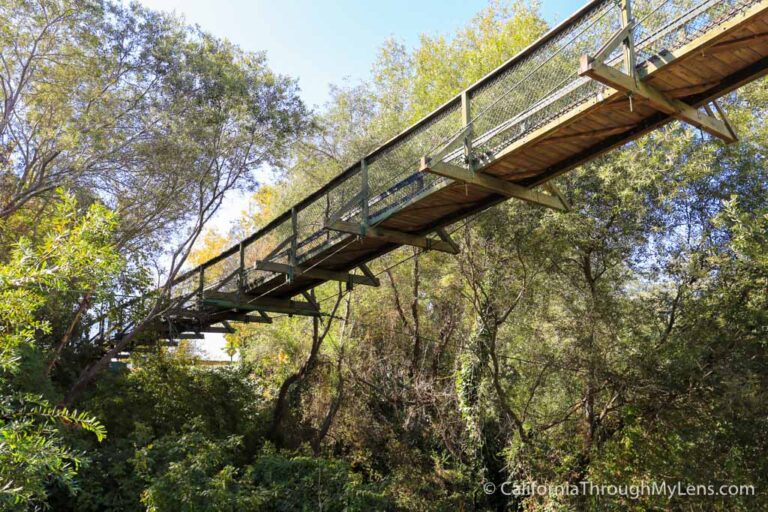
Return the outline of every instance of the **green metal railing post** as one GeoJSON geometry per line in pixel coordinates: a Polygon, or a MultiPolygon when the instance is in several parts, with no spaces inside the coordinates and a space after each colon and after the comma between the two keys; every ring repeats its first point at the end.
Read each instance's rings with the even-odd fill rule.
{"type": "Polygon", "coordinates": [[[361,235],[365,236],[369,223],[369,190],[368,169],[364,157],[361,161],[361,231],[361,235]]]}
{"type": "Polygon", "coordinates": [[[239,262],[237,292],[238,302],[240,302],[240,299],[245,286],[245,246],[241,241],[239,244],[239,262]]]}
{"type": "MultiPolygon", "coordinates": [[[[325,194],[324,224],[327,225],[330,218],[331,210],[330,191],[325,194]]],[[[331,238],[331,230],[325,230],[326,241],[329,241],[331,238]]]]}
{"type": "Polygon", "coordinates": [[[289,282],[292,282],[294,278],[294,270],[297,264],[297,251],[298,229],[298,225],[296,208],[294,206],[291,210],[291,221],[292,231],[289,256],[289,262],[290,268],[288,274],[288,278],[289,282]]]}
{"type": "Polygon", "coordinates": [[[198,293],[199,300],[202,304],[203,298],[204,289],[205,273],[205,269],[206,268],[202,267],[199,272],[199,276],[198,293]]]}

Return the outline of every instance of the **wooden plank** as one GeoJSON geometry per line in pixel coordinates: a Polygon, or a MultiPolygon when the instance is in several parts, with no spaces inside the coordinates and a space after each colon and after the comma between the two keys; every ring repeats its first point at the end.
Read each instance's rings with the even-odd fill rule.
{"type": "Polygon", "coordinates": [[[657,55],[646,61],[638,67],[638,75],[642,78],[655,73],[672,62],[679,61],[692,56],[704,54],[708,46],[713,45],[726,33],[734,31],[740,27],[748,24],[755,18],[768,10],[768,0],[762,0],[749,8],[741,14],[709,30],[699,37],[694,39],[683,46],[673,51],[667,51],[661,56],[657,55]]]}
{"type": "Polygon", "coordinates": [[[736,49],[747,48],[768,42],[768,33],[759,33],[741,37],[717,43],[711,46],[705,50],[704,54],[709,55],[722,52],[729,52],[736,49]]]}
{"type": "Polygon", "coordinates": [[[538,144],[556,144],[561,145],[563,142],[574,139],[593,139],[597,137],[605,137],[618,134],[629,130],[635,126],[636,123],[629,125],[622,125],[614,127],[609,127],[582,132],[577,132],[549,137],[538,144]]]}
{"type": "Polygon", "coordinates": [[[720,120],[702,113],[693,107],[679,100],[668,97],[653,87],[639,80],[633,78],[617,70],[599,62],[592,61],[588,56],[583,56],[579,72],[580,76],[588,76],[614,89],[644,97],[659,110],[691,124],[723,140],[728,143],[732,143],[736,141],[725,124],[720,120]]]}
{"type": "Polygon", "coordinates": [[[720,80],[716,81],[710,81],[687,86],[664,90],[663,93],[669,97],[680,98],[702,93],[716,86],[720,83],[720,80]]]}
{"type": "Polygon", "coordinates": [[[566,206],[556,197],[544,194],[486,174],[475,172],[456,166],[444,163],[428,163],[424,162],[420,171],[428,172],[448,177],[452,179],[480,186],[490,191],[512,198],[516,198],[531,203],[566,212],[566,206]]]}
{"type": "MultiPolygon", "coordinates": [[[[459,253],[451,245],[441,240],[436,240],[410,233],[406,233],[376,226],[370,226],[366,230],[364,237],[384,240],[391,243],[416,247],[428,250],[434,250],[454,254],[459,253]]],[[[347,233],[360,234],[360,225],[348,222],[338,222],[328,227],[328,229],[347,233]]]]}
{"type": "MultiPolygon", "coordinates": [[[[561,116],[554,120],[520,138],[510,145],[498,152],[494,155],[492,161],[487,164],[487,167],[518,152],[522,149],[551,135],[555,132],[572,123],[599,107],[605,100],[609,99],[612,94],[598,93],[597,95],[561,116]]],[[[616,90],[611,92],[616,95],[616,90]]]]}
{"type": "Polygon", "coordinates": [[[378,287],[380,283],[378,279],[371,279],[364,275],[358,275],[318,268],[308,268],[300,266],[291,269],[290,265],[267,261],[258,261],[255,266],[257,270],[262,270],[279,273],[288,274],[293,270],[294,277],[298,277],[303,276],[308,278],[319,279],[327,281],[334,281],[378,287]]]}

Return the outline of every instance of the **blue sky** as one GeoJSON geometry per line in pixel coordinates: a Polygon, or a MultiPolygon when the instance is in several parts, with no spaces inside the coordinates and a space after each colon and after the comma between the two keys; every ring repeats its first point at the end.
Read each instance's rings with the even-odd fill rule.
{"type": "MultiPolygon", "coordinates": [[[[140,0],[153,9],[173,11],[184,16],[186,20],[218,36],[227,38],[248,51],[266,50],[271,69],[298,78],[304,100],[311,106],[322,105],[328,97],[328,84],[342,84],[350,81],[355,82],[367,77],[378,50],[385,39],[393,37],[411,47],[417,43],[420,34],[450,34],[467,23],[471,17],[489,3],[485,0],[281,0],[140,0]]],[[[582,6],[587,0],[543,0],[541,4],[542,13],[550,23],[558,22],[582,6]]]]}

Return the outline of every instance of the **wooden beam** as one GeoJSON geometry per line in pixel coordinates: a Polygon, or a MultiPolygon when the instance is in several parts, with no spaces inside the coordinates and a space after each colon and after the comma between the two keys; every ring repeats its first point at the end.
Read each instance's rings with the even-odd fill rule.
{"type": "MultiPolygon", "coordinates": [[[[534,187],[575,168],[585,163],[644,135],[651,132],[669,121],[670,117],[662,112],[659,112],[642,122],[635,128],[624,134],[617,135],[601,141],[586,149],[538,172],[531,180],[526,180],[525,186],[534,187]]],[[[756,62],[719,82],[718,89],[699,94],[689,101],[692,106],[700,106],[716,98],[724,95],[764,76],[768,73],[768,57],[764,57],[756,62]]],[[[541,131],[551,133],[562,120],[555,119],[543,127],[541,131]]],[[[610,109],[619,96],[627,97],[623,93],[610,89],[614,92],[613,97],[608,100],[610,109]]],[[[585,103],[584,109],[588,109],[602,97],[599,92],[597,97],[585,103]]],[[[504,153],[507,157],[524,148],[516,146],[508,153],[504,153]]],[[[583,115],[586,110],[581,110],[578,115],[583,115]]],[[[574,118],[566,114],[569,120],[574,118]]],[[[768,6],[768,0],[764,2],[768,6]]]]}
{"type": "Polygon", "coordinates": [[[582,56],[579,74],[583,76],[587,76],[614,89],[639,96],[645,98],[653,107],[678,119],[689,123],[729,143],[737,141],[725,124],[720,120],[700,112],[695,108],[679,100],[667,96],[655,88],[618,70],[593,60],[587,56],[582,56]]]}
{"type": "Polygon", "coordinates": [[[232,309],[237,312],[252,311],[265,311],[293,315],[320,316],[320,312],[310,303],[283,299],[276,299],[264,297],[252,298],[245,296],[240,297],[235,293],[211,292],[213,293],[206,293],[203,302],[206,305],[216,306],[226,309],[232,309]]]}
{"type": "Polygon", "coordinates": [[[309,291],[306,290],[301,292],[302,295],[307,301],[310,304],[316,309],[320,309],[319,305],[315,299],[314,294],[314,289],[313,289],[309,291]]]}
{"type": "Polygon", "coordinates": [[[632,77],[636,76],[636,58],[633,33],[632,30],[634,23],[632,19],[632,0],[620,0],[621,22],[623,29],[629,29],[623,41],[623,61],[625,73],[632,77]]]}
{"type": "MultiPolygon", "coordinates": [[[[376,226],[369,226],[366,230],[365,237],[379,239],[393,243],[453,254],[458,254],[457,250],[449,244],[441,240],[435,240],[422,236],[384,228],[376,226]]],[[[358,235],[360,235],[360,226],[355,223],[340,221],[328,226],[327,229],[358,235]]]]}
{"type": "Polygon", "coordinates": [[[168,339],[172,338],[181,340],[186,339],[192,340],[193,339],[204,339],[204,335],[201,333],[180,333],[178,334],[168,334],[168,339]]]}
{"type": "Polygon", "coordinates": [[[566,209],[566,211],[571,211],[572,208],[570,203],[565,196],[555,184],[550,181],[543,184],[544,188],[553,196],[557,197],[566,209]]]}
{"type": "MultiPolygon", "coordinates": [[[[294,277],[303,276],[310,278],[321,279],[327,281],[334,281],[378,287],[380,283],[379,279],[369,277],[365,275],[359,275],[317,268],[303,268],[299,266],[294,269],[294,277]]],[[[255,266],[257,270],[262,270],[279,273],[290,274],[290,265],[267,261],[258,261],[255,266]]]]}
{"type": "Polygon", "coordinates": [[[627,39],[634,27],[633,23],[626,25],[613,34],[608,40],[593,56],[595,60],[601,61],[605,60],[616,47],[627,39]]]}
{"type": "Polygon", "coordinates": [[[706,49],[703,54],[707,55],[726,51],[730,51],[742,48],[746,48],[765,43],[768,38],[768,33],[762,33],[758,34],[755,34],[748,36],[721,42],[715,44],[706,49]]]}
{"type": "Polygon", "coordinates": [[[366,276],[372,281],[378,281],[378,279],[375,275],[365,263],[363,263],[358,266],[365,276],[366,276]]]}
{"type": "MultiPolygon", "coordinates": [[[[580,132],[557,136],[551,136],[541,141],[540,144],[559,144],[564,141],[568,141],[575,138],[581,138],[592,139],[598,137],[605,137],[614,135],[628,131],[636,125],[624,125],[620,126],[580,132]]],[[[620,106],[622,110],[628,110],[627,105],[622,103],[620,106]]]]}
{"type": "Polygon", "coordinates": [[[725,125],[729,132],[730,132],[734,139],[738,139],[737,133],[733,127],[730,123],[725,112],[722,108],[717,100],[713,100],[712,104],[713,104],[721,119],[725,125]]]}
{"type": "Polygon", "coordinates": [[[214,315],[215,321],[218,322],[225,323],[219,319],[224,317],[226,322],[251,323],[258,323],[271,324],[273,320],[261,311],[255,311],[260,315],[258,316],[229,311],[222,311],[214,315]]]}
{"type": "Polygon", "coordinates": [[[199,329],[199,332],[204,333],[210,333],[231,334],[235,332],[235,331],[228,323],[227,326],[204,326],[199,329]]]}
{"type": "Polygon", "coordinates": [[[524,201],[561,211],[568,211],[566,207],[559,198],[528,189],[522,186],[485,174],[468,170],[461,167],[441,162],[429,163],[423,162],[421,171],[436,174],[450,178],[454,180],[476,185],[507,197],[520,199],[524,201]]]}
{"type": "Polygon", "coordinates": [[[458,244],[454,241],[450,235],[445,229],[441,227],[436,230],[436,232],[440,238],[442,240],[452,246],[457,253],[460,252],[460,248],[458,244]]]}

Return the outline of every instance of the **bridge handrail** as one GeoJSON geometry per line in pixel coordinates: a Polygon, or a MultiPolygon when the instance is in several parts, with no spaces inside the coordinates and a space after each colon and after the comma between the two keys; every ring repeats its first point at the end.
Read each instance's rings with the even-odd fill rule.
{"type": "MultiPolygon", "coordinates": [[[[256,260],[270,254],[279,246],[285,249],[270,256],[293,264],[309,258],[346,236],[324,229],[328,219],[335,218],[376,224],[416,199],[449,183],[447,179],[432,175],[423,176],[418,171],[419,159],[440,152],[442,158],[467,167],[474,163],[466,159],[464,145],[469,144],[477,158],[491,158],[497,152],[553,118],[577,106],[602,90],[604,86],[576,75],[580,54],[593,54],[621,25],[619,0],[593,0],[519,53],[425,117],[386,142],[257,231],[213,258],[177,277],[172,286],[187,289],[190,280],[199,281],[201,288],[212,286],[227,278],[233,284],[232,272],[238,269],[249,279],[271,276],[268,271],[244,272],[256,260]],[[367,192],[358,204],[348,204],[362,190],[367,192]],[[361,218],[364,211],[368,213],[366,220],[361,218]],[[461,135],[471,133],[466,141],[461,135]]],[[[632,30],[641,59],[646,60],[658,52],[678,47],[722,20],[735,15],[757,0],[631,0],[636,23],[632,30]]],[[[609,64],[621,62],[615,52],[608,60],[609,64]]]]}

